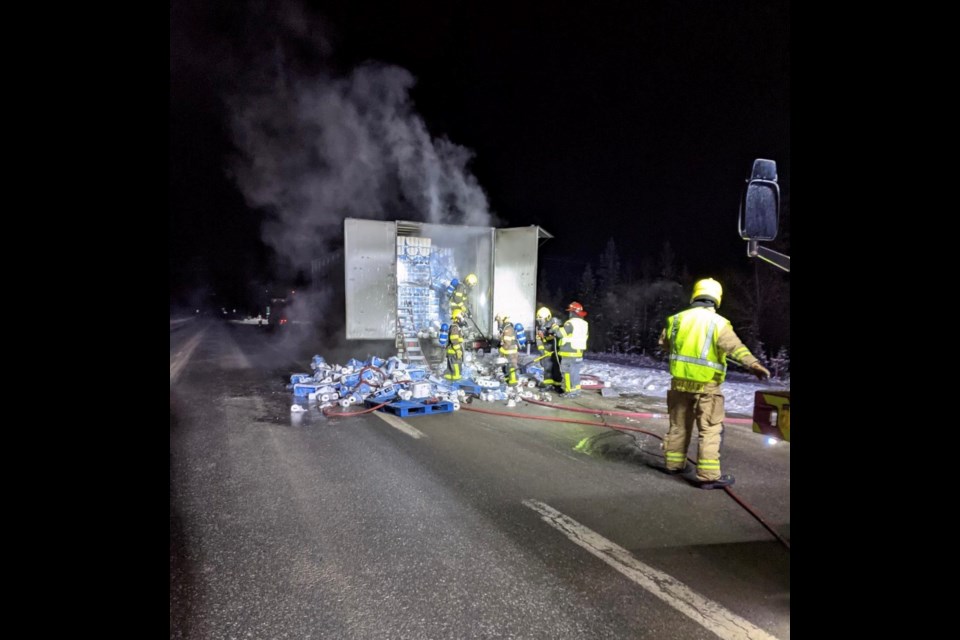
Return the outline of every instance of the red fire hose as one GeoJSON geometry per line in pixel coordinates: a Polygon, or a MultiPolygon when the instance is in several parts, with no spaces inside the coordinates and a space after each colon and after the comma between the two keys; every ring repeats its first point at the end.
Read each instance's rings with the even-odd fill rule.
{"type": "MultiPolygon", "coordinates": [[[[650,435],[663,441],[663,437],[656,433],[643,429],[620,424],[595,422],[540,416],[534,416],[511,412],[507,412],[461,406],[463,410],[502,416],[547,421],[589,425],[624,431],[634,431],[650,435]]],[[[723,487],[727,494],[749,513],[779,541],[789,550],[790,546],[788,541],[786,540],[753,509],[738,496],[728,487],[723,487]]],[[[526,401],[535,404],[561,409],[573,411],[604,414],[611,412],[576,409],[527,399],[526,401]]],[[[688,458],[695,466],[696,462],[688,458]]]]}

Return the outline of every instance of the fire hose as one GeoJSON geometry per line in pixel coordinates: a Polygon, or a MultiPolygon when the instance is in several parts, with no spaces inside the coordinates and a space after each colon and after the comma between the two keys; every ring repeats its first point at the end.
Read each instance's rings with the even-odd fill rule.
{"type": "MultiPolygon", "coordinates": [[[[538,400],[526,399],[527,402],[552,408],[568,410],[574,412],[605,415],[650,419],[666,419],[669,417],[664,414],[644,412],[634,412],[610,410],[590,409],[577,408],[543,402],[538,400]]],[[[753,420],[742,418],[725,418],[724,423],[752,425],[753,420]]]]}
{"type": "Polygon", "coordinates": [[[468,312],[463,315],[473,324],[477,331],[484,340],[489,343],[490,339],[484,334],[472,317],[472,315],[468,312]]]}
{"type": "MultiPolygon", "coordinates": [[[[383,385],[383,372],[377,367],[370,365],[366,365],[360,369],[358,382],[345,395],[355,392],[362,384],[366,383],[370,385],[379,387],[383,385]],[[368,370],[373,371],[382,377],[379,383],[372,380],[363,380],[363,373],[368,370]]],[[[341,416],[345,417],[361,415],[374,411],[393,401],[392,399],[384,402],[374,407],[358,411],[349,412],[335,411],[337,412],[327,411],[327,408],[320,408],[321,413],[326,417],[335,416],[341,416]]]]}
{"type": "MultiPolygon", "coordinates": [[[[462,406],[463,410],[508,417],[596,426],[621,431],[632,431],[652,436],[662,441],[663,437],[656,433],[645,429],[614,423],[608,423],[530,415],[462,406]]],[[[634,412],[578,408],[559,405],[531,399],[525,399],[528,403],[571,412],[653,419],[661,419],[667,417],[662,414],[643,412],[634,412]]],[[[725,486],[723,490],[789,550],[791,545],[752,508],[729,487],[725,486]]],[[[347,417],[361,415],[373,412],[388,404],[391,399],[375,406],[360,411],[350,412],[328,412],[325,408],[320,410],[324,416],[340,416],[347,417]]],[[[584,374],[582,377],[597,380],[599,384],[587,386],[583,384],[582,388],[604,388],[598,377],[584,374]]],[[[726,422],[753,423],[749,419],[725,419],[726,422]]],[[[367,369],[378,370],[374,367],[364,366],[360,373],[367,369]]],[[[688,457],[687,461],[694,465],[697,463],[688,457]]],[[[360,379],[354,390],[364,381],[360,379]]]]}
{"type": "MultiPolygon", "coordinates": [[[[620,424],[596,422],[541,416],[534,416],[512,412],[506,412],[462,406],[463,410],[502,416],[545,421],[590,425],[623,431],[633,431],[650,435],[662,441],[662,436],[652,431],[620,424]]],[[[791,545],[753,509],[727,486],[722,489],[736,502],[753,517],[789,550],[791,545]]],[[[643,415],[629,412],[619,412],[597,411],[578,409],[527,399],[527,402],[554,408],[589,413],[643,415]]],[[[697,464],[691,458],[686,459],[693,464],[697,464]]],[[[645,414],[650,417],[658,414],[645,414]]]]}

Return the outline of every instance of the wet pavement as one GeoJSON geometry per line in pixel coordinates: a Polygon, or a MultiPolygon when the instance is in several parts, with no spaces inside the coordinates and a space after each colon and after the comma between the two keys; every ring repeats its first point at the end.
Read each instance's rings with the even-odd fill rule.
{"type": "MultiPolygon", "coordinates": [[[[789,551],[723,491],[700,491],[681,478],[661,473],[662,457],[656,437],[589,426],[461,411],[404,420],[422,436],[414,437],[375,415],[323,418],[313,405],[306,413],[291,414],[292,394],[284,388],[291,373],[308,370],[309,356],[319,352],[331,362],[391,353],[364,349],[315,351],[316,346],[253,327],[199,322],[171,327],[170,528],[170,626],[172,638],[697,638],[734,637],[790,637],[789,551]]],[[[789,443],[772,446],[746,426],[728,426],[723,449],[724,471],[738,476],[734,489],[782,535],[789,538],[789,443]]],[[[469,407],[533,416],[616,422],[664,434],[667,421],[575,414],[523,403],[515,408],[475,401],[469,407]]],[[[666,412],[661,399],[605,398],[589,393],[568,403],[581,407],[666,412]]]]}

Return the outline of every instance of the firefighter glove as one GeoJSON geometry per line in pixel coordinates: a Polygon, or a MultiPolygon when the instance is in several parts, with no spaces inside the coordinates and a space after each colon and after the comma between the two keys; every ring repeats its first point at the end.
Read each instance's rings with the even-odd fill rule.
{"type": "Polygon", "coordinates": [[[750,372],[756,376],[759,380],[765,380],[770,378],[770,371],[758,362],[754,362],[750,367],[750,372]]]}

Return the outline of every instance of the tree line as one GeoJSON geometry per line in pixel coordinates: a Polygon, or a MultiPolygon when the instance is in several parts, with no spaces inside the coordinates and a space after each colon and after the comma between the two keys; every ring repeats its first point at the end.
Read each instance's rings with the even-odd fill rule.
{"type": "MultiPolygon", "coordinates": [[[[563,318],[563,308],[572,300],[581,301],[589,315],[590,329],[589,352],[645,355],[658,360],[666,360],[659,346],[658,338],[668,316],[687,307],[694,282],[702,277],[714,277],[725,287],[720,312],[731,321],[738,335],[756,356],[768,364],[775,378],[789,378],[790,320],[790,275],[758,260],[750,260],[746,265],[725,268],[722,273],[693,274],[676,255],[669,241],[663,242],[658,256],[645,256],[638,265],[624,264],[617,249],[615,240],[611,237],[597,260],[586,265],[578,282],[550,289],[548,285],[548,269],[540,269],[537,299],[563,318]]],[[[780,251],[788,247],[788,237],[777,243],[780,251]]]]}

